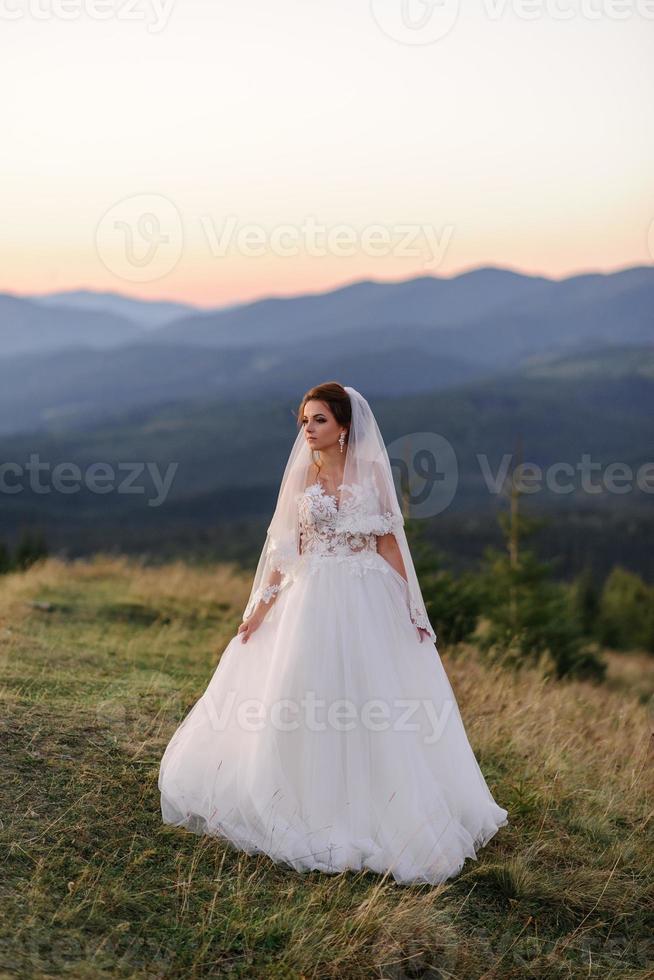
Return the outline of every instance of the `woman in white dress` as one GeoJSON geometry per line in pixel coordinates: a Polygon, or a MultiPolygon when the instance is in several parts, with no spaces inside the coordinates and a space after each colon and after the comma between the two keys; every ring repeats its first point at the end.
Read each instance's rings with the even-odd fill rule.
{"type": "Polygon", "coordinates": [[[507,821],[507,812],[494,801],[469,743],[457,704],[434,643],[437,637],[429,621],[408,544],[386,448],[368,402],[356,389],[331,382],[312,388],[302,400],[298,417],[300,428],[285,469],[276,505],[240,627],[224,651],[206,690],[176,730],[162,757],[159,778],[163,822],[200,834],[216,835],[250,854],[262,853],[299,871],[369,870],[390,875],[399,883],[440,882],[455,875],[507,821]]]}

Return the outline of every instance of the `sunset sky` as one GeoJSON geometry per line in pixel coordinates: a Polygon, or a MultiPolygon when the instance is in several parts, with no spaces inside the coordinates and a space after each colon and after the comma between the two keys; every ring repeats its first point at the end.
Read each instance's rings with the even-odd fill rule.
{"type": "Polygon", "coordinates": [[[423,274],[451,275],[479,265],[496,265],[558,277],[584,271],[605,271],[654,261],[654,133],[650,109],[654,87],[654,0],[529,0],[470,0],[458,8],[452,0],[430,9],[415,0],[412,25],[402,24],[402,0],[328,0],[169,1],[81,0],[2,0],[2,93],[0,290],[22,294],[87,288],[212,305],[330,288],[362,278],[395,280],[423,274]]]}

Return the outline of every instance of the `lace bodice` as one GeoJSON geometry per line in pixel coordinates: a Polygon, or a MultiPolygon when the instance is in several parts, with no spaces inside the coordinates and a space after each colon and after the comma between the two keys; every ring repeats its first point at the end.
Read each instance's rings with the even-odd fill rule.
{"type": "MultiPolygon", "coordinates": [[[[361,559],[377,556],[376,534],[392,532],[396,520],[390,513],[381,517],[377,515],[374,524],[367,515],[357,513],[357,521],[348,520],[344,529],[338,528],[338,516],[356,503],[360,506],[362,502],[362,494],[349,494],[339,507],[336,496],[326,492],[320,482],[316,481],[305,489],[298,503],[298,514],[301,554],[319,557],[357,557],[361,559]]],[[[337,489],[342,491],[344,485],[340,485],[337,489]]]]}
{"type": "Polygon", "coordinates": [[[313,573],[326,561],[338,561],[347,573],[362,576],[373,568],[396,578],[404,590],[409,616],[414,625],[427,630],[435,641],[436,636],[426,615],[422,600],[414,601],[406,581],[377,550],[377,536],[396,532],[404,526],[401,514],[381,508],[375,483],[372,479],[365,484],[342,484],[336,489],[341,491],[340,498],[326,492],[319,481],[309,484],[296,497],[297,510],[296,541],[270,539],[269,569],[275,573],[281,573],[281,580],[261,585],[252,595],[248,608],[252,610],[259,601],[269,604],[293,578],[300,567],[313,573]]]}
{"type": "MultiPolygon", "coordinates": [[[[297,505],[299,555],[295,548],[273,546],[272,566],[284,574],[296,568],[298,563],[311,572],[315,572],[322,562],[335,560],[343,564],[345,571],[360,576],[373,568],[396,577],[406,590],[407,605],[410,617],[416,626],[430,628],[425,616],[409,602],[407,585],[404,579],[377,550],[377,536],[395,532],[402,524],[401,516],[390,511],[381,514],[373,483],[366,486],[341,484],[337,489],[341,491],[340,503],[335,495],[327,493],[320,482],[316,481],[306,487],[298,496],[297,505]]],[[[268,604],[283,587],[282,583],[274,583],[262,588],[258,597],[268,604]]]]}

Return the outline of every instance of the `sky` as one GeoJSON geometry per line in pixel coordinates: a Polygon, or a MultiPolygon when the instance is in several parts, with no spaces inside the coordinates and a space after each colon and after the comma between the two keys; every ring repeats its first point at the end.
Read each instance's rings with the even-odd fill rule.
{"type": "Polygon", "coordinates": [[[2,93],[0,291],[24,295],[85,288],[216,306],[269,296],[321,291],[363,279],[397,281],[420,275],[450,276],[485,264],[554,277],[654,263],[654,131],[650,110],[654,89],[654,0],[323,0],[246,0],[0,0],[2,93]]]}

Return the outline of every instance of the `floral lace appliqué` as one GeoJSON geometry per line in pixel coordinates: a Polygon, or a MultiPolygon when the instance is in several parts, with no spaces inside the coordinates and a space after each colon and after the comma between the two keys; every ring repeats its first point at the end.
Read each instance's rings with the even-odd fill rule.
{"type": "Polygon", "coordinates": [[[267,604],[275,594],[279,592],[281,588],[281,584],[272,584],[262,589],[260,594],[259,599],[267,604]]]}
{"type": "Polygon", "coordinates": [[[421,608],[411,601],[405,581],[377,550],[377,536],[397,532],[405,523],[401,515],[380,508],[374,484],[340,484],[337,490],[342,491],[340,500],[334,495],[327,493],[321,482],[317,481],[304,488],[297,498],[300,553],[294,543],[270,539],[270,557],[271,569],[282,572],[282,582],[261,587],[255,599],[268,603],[292,580],[298,562],[313,575],[325,561],[337,561],[348,573],[361,577],[372,569],[396,576],[405,585],[405,596],[409,616],[414,625],[433,633],[429,622],[421,608]]]}
{"type": "Polygon", "coordinates": [[[319,481],[307,486],[299,501],[299,522],[302,560],[313,573],[323,561],[337,559],[352,574],[360,576],[373,567],[388,574],[389,564],[377,551],[376,535],[390,532],[397,524],[397,518],[389,512],[385,514],[366,512],[363,506],[363,494],[366,488],[350,487],[342,484],[336,489],[345,491],[339,507],[336,497],[326,492],[319,481]]]}

